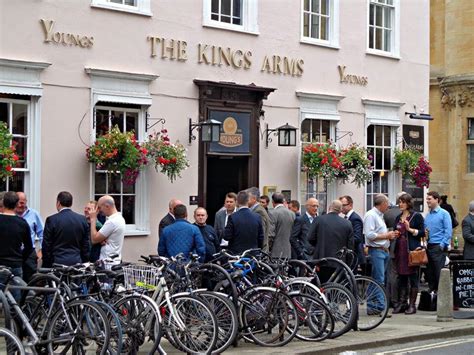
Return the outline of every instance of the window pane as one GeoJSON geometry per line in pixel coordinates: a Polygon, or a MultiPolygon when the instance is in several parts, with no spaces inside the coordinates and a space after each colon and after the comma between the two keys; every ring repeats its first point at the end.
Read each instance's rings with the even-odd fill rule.
{"type": "Polygon", "coordinates": [[[110,173],[107,174],[108,180],[108,189],[107,193],[112,194],[120,194],[121,192],[121,175],[119,174],[108,174],[110,173]]]}
{"type": "Polygon", "coordinates": [[[329,15],[329,0],[321,0],[321,14],[329,15]]]}
{"type": "Polygon", "coordinates": [[[1,103],[0,101],[0,122],[4,122],[8,124],[9,119],[8,110],[8,104],[6,103],[1,103]]]}
{"type": "Polygon", "coordinates": [[[309,142],[311,141],[310,136],[310,130],[311,120],[309,119],[304,119],[301,126],[301,141],[304,142],[309,142]]]}
{"type": "Polygon", "coordinates": [[[311,3],[311,11],[315,13],[319,13],[320,12],[319,1],[320,0],[312,0],[311,3]]]}
{"type": "Polygon", "coordinates": [[[374,48],[374,27],[369,27],[369,48],[374,48]]]}
{"type": "Polygon", "coordinates": [[[320,38],[319,33],[319,16],[317,15],[312,15],[311,18],[311,37],[314,38],[320,38]]]}
{"type": "Polygon", "coordinates": [[[97,196],[97,194],[104,195],[107,193],[106,186],[106,180],[107,174],[102,172],[96,172],[95,175],[95,190],[94,192],[97,196]]]}
{"type": "Polygon", "coordinates": [[[379,193],[380,191],[380,172],[374,172],[373,179],[373,192],[375,193],[379,193]]]}
{"type": "Polygon", "coordinates": [[[17,162],[17,168],[27,168],[26,161],[27,163],[27,153],[26,138],[16,137],[15,136],[12,140],[13,145],[15,145],[16,150],[18,157],[19,155],[19,159],[17,162]]]}
{"type": "Polygon", "coordinates": [[[375,160],[374,151],[375,148],[369,148],[371,147],[367,148],[368,156],[368,157],[371,162],[371,165],[373,168],[375,160]]]}
{"type": "Polygon", "coordinates": [[[383,127],[384,131],[384,141],[383,145],[386,146],[390,146],[391,144],[391,127],[389,126],[385,126],[383,127]]]}
{"type": "Polygon", "coordinates": [[[122,190],[124,194],[134,194],[135,192],[135,185],[132,185],[122,184],[122,190]]]}
{"type": "Polygon", "coordinates": [[[376,148],[375,151],[375,169],[379,170],[383,169],[383,165],[382,154],[383,152],[381,148],[376,148]]]}
{"type": "Polygon", "coordinates": [[[471,145],[467,145],[468,151],[468,171],[469,173],[473,173],[474,171],[474,145],[470,144],[471,145]]]}
{"type": "MultiPolygon", "coordinates": [[[[0,180],[0,191],[8,191],[7,187],[7,183],[6,179],[4,182],[4,180],[0,180]]],[[[24,190],[19,190],[22,191],[24,190]]]]}
{"type": "Polygon", "coordinates": [[[124,116],[122,111],[111,111],[111,128],[112,128],[117,125],[120,131],[123,132],[124,130],[124,116]]]}
{"type": "Polygon", "coordinates": [[[102,135],[106,134],[109,130],[109,111],[107,110],[96,110],[96,137],[102,136],[102,135]]]}
{"type": "Polygon", "coordinates": [[[218,13],[219,5],[219,0],[212,0],[211,5],[211,12],[214,13],[218,13]]]}
{"type": "Polygon", "coordinates": [[[135,133],[136,138],[137,136],[136,132],[138,131],[138,113],[136,112],[126,112],[126,130],[127,132],[134,131],[135,133]]]}
{"type": "Polygon", "coordinates": [[[374,125],[370,125],[367,129],[367,145],[369,146],[373,146],[374,144],[374,125]]]}
{"type": "Polygon", "coordinates": [[[221,16],[221,22],[228,23],[232,22],[231,21],[231,17],[229,16],[221,16]]]}
{"type": "Polygon", "coordinates": [[[226,15],[230,16],[231,14],[231,0],[221,0],[221,13],[222,15],[226,15]]]}
{"type": "Polygon", "coordinates": [[[375,145],[378,146],[382,146],[383,128],[383,126],[378,125],[376,126],[375,127],[375,137],[376,141],[375,145]]]}
{"type": "Polygon", "coordinates": [[[121,212],[122,207],[121,200],[120,196],[114,195],[112,195],[113,199],[114,199],[117,210],[121,212]]]}
{"type": "Polygon", "coordinates": [[[13,104],[12,126],[13,126],[11,131],[13,134],[26,135],[28,134],[27,129],[27,105],[17,104],[13,104]]]}
{"type": "Polygon", "coordinates": [[[369,20],[369,25],[374,25],[375,8],[375,6],[374,5],[370,5],[369,20]]]}
{"type": "Polygon", "coordinates": [[[136,6],[135,1],[136,0],[125,0],[125,5],[134,6],[136,6]]]}
{"type": "Polygon", "coordinates": [[[380,6],[376,6],[375,9],[375,25],[378,26],[382,27],[383,24],[382,20],[383,12],[383,8],[380,6]]]}
{"type": "Polygon", "coordinates": [[[324,40],[328,40],[328,35],[329,31],[328,26],[329,28],[329,18],[325,17],[321,17],[321,34],[320,39],[324,40]]]}
{"type": "Polygon", "coordinates": [[[303,35],[306,37],[310,37],[309,30],[309,15],[308,13],[304,13],[303,20],[303,35]]]}
{"type": "Polygon", "coordinates": [[[469,118],[468,121],[468,128],[469,126],[468,133],[468,139],[473,140],[474,140],[474,120],[473,118],[469,118]]]}
{"type": "Polygon", "coordinates": [[[386,0],[386,3],[389,5],[393,5],[393,0],[386,0]]]}
{"type": "Polygon", "coordinates": [[[122,214],[127,224],[134,224],[135,222],[134,214],[135,206],[135,196],[124,196],[123,199],[123,205],[121,211],[122,214]]]}
{"type": "Polygon", "coordinates": [[[241,25],[241,18],[233,17],[232,23],[236,25],[241,25]]]}
{"type": "Polygon", "coordinates": [[[391,15],[393,10],[390,8],[386,7],[385,9],[384,7],[384,27],[387,28],[391,29],[392,23],[392,19],[391,15]]]}
{"type": "Polygon", "coordinates": [[[326,120],[322,120],[321,122],[322,128],[322,140],[323,142],[327,142],[329,140],[330,136],[330,121],[326,120]]]}
{"type": "Polygon", "coordinates": [[[375,41],[375,49],[382,49],[382,36],[383,34],[382,29],[378,28],[376,28],[375,41]]]}
{"type": "Polygon", "coordinates": [[[218,14],[211,14],[211,19],[214,20],[218,21],[219,19],[219,18],[218,14]]]}
{"type": "Polygon", "coordinates": [[[386,194],[388,193],[388,172],[384,172],[386,173],[382,176],[381,177],[381,191],[379,192],[386,194]]]}
{"type": "Polygon", "coordinates": [[[21,171],[17,171],[9,180],[8,185],[8,190],[11,191],[24,191],[25,172],[21,171]]]}
{"type": "Polygon", "coordinates": [[[385,148],[384,151],[384,169],[388,170],[391,169],[391,158],[392,154],[391,153],[391,149],[389,148],[385,148]]]}
{"type": "Polygon", "coordinates": [[[310,10],[309,7],[309,0],[304,0],[304,11],[308,11],[310,10]]]}
{"type": "Polygon", "coordinates": [[[233,17],[237,17],[240,18],[241,16],[241,0],[233,0],[233,17]]]}
{"type": "Polygon", "coordinates": [[[311,120],[312,124],[312,142],[320,142],[324,141],[321,136],[322,136],[321,127],[321,120],[311,120]]]}
{"type": "Polygon", "coordinates": [[[391,30],[384,30],[384,50],[390,52],[391,50],[391,30]]]}

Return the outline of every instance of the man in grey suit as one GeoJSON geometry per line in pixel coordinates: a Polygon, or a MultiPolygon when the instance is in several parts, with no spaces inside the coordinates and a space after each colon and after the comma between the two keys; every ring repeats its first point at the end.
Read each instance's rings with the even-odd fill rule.
{"type": "Polygon", "coordinates": [[[259,215],[261,218],[263,229],[264,234],[263,251],[267,252],[269,251],[268,244],[268,234],[270,226],[270,218],[267,212],[263,206],[259,202],[260,192],[257,187],[252,187],[246,190],[249,195],[249,200],[248,205],[251,211],[259,215]]]}
{"type": "Polygon", "coordinates": [[[462,235],[464,239],[464,247],[463,258],[466,260],[474,260],[474,201],[469,202],[469,214],[463,219],[462,224],[462,235]]]}
{"type": "Polygon", "coordinates": [[[215,216],[214,228],[218,237],[221,242],[221,246],[226,247],[229,243],[223,239],[225,228],[227,224],[229,216],[236,211],[236,204],[237,196],[234,192],[230,192],[226,194],[223,208],[218,211],[215,216]]]}
{"type": "Polygon", "coordinates": [[[280,193],[274,193],[272,196],[272,200],[274,209],[270,213],[270,229],[268,237],[269,241],[269,251],[273,257],[291,258],[291,250],[290,237],[294,220],[296,215],[283,205],[284,199],[284,195],[280,193]]]}

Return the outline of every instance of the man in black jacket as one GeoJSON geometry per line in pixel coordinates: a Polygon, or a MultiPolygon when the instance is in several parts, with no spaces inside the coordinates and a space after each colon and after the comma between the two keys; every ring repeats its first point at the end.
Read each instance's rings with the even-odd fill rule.
{"type": "Polygon", "coordinates": [[[474,201],[469,202],[469,214],[463,219],[462,224],[462,235],[464,239],[464,247],[463,258],[466,260],[474,260],[474,201]]]}
{"type": "Polygon", "coordinates": [[[353,228],[354,236],[354,251],[357,257],[358,265],[365,264],[366,260],[364,253],[364,241],[365,243],[363,232],[363,221],[361,217],[354,211],[353,206],[353,200],[350,196],[346,195],[339,198],[342,204],[342,213],[344,214],[344,218],[351,222],[353,228]]]}
{"type": "Polygon", "coordinates": [[[159,237],[161,237],[164,228],[174,223],[175,222],[175,218],[173,214],[173,212],[174,208],[178,205],[182,205],[183,204],[180,200],[176,199],[171,199],[169,203],[169,210],[167,214],[163,217],[159,223],[159,237]]]}
{"type": "Polygon", "coordinates": [[[297,216],[294,222],[290,238],[290,242],[296,258],[300,260],[307,260],[312,258],[313,251],[313,247],[308,243],[307,239],[307,235],[311,225],[313,221],[317,216],[317,212],[319,207],[319,201],[315,198],[309,198],[306,202],[305,207],[306,211],[303,215],[297,216]]]}
{"type": "Polygon", "coordinates": [[[56,206],[58,213],[48,217],[46,220],[43,238],[43,267],[51,267],[54,263],[66,265],[73,265],[79,263],[88,261],[90,248],[89,233],[89,227],[86,219],[83,215],[73,212],[71,209],[73,198],[69,192],[63,191],[58,194],[57,199],[56,206]]]}

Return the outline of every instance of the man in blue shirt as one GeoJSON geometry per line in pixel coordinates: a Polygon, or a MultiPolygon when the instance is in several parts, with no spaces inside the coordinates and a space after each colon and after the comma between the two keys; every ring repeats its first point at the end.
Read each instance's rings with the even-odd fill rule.
{"type": "Polygon", "coordinates": [[[425,219],[425,224],[426,234],[428,237],[428,243],[427,252],[428,256],[427,275],[427,279],[429,287],[429,291],[437,291],[441,269],[444,267],[446,260],[448,248],[451,242],[452,232],[452,224],[450,214],[439,206],[440,196],[438,192],[432,191],[427,193],[426,201],[430,210],[425,219]]]}
{"type": "Polygon", "coordinates": [[[160,256],[169,257],[175,256],[178,254],[183,253],[185,257],[189,257],[189,253],[198,253],[201,262],[205,261],[206,249],[203,237],[198,227],[190,223],[186,220],[187,216],[187,210],[185,206],[180,204],[174,208],[173,212],[176,222],[164,228],[158,244],[158,253],[160,256]]]}
{"type": "Polygon", "coordinates": [[[42,256],[41,248],[43,239],[43,223],[39,214],[36,210],[32,209],[27,206],[27,195],[23,192],[17,192],[17,194],[19,201],[15,209],[16,214],[27,222],[30,228],[31,239],[32,239],[33,250],[27,260],[24,261],[23,266],[23,278],[27,283],[35,272],[36,274],[38,263],[38,259],[41,260],[42,256]]]}

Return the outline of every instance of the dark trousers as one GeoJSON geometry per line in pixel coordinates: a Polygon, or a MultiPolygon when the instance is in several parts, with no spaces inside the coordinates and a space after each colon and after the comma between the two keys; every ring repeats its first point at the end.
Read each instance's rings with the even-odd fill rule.
{"type": "Polygon", "coordinates": [[[23,279],[27,284],[31,278],[37,271],[37,254],[35,249],[34,248],[32,252],[29,256],[23,263],[22,270],[23,268],[23,279]]]}
{"type": "Polygon", "coordinates": [[[394,258],[390,258],[386,272],[387,273],[386,277],[387,283],[386,291],[388,300],[394,307],[398,303],[399,297],[399,277],[396,266],[396,262],[394,258]]]}
{"type": "Polygon", "coordinates": [[[438,286],[441,270],[444,266],[446,261],[447,254],[448,253],[441,249],[440,244],[428,244],[427,252],[428,256],[428,262],[426,274],[429,287],[430,291],[438,291],[438,286]]]}

